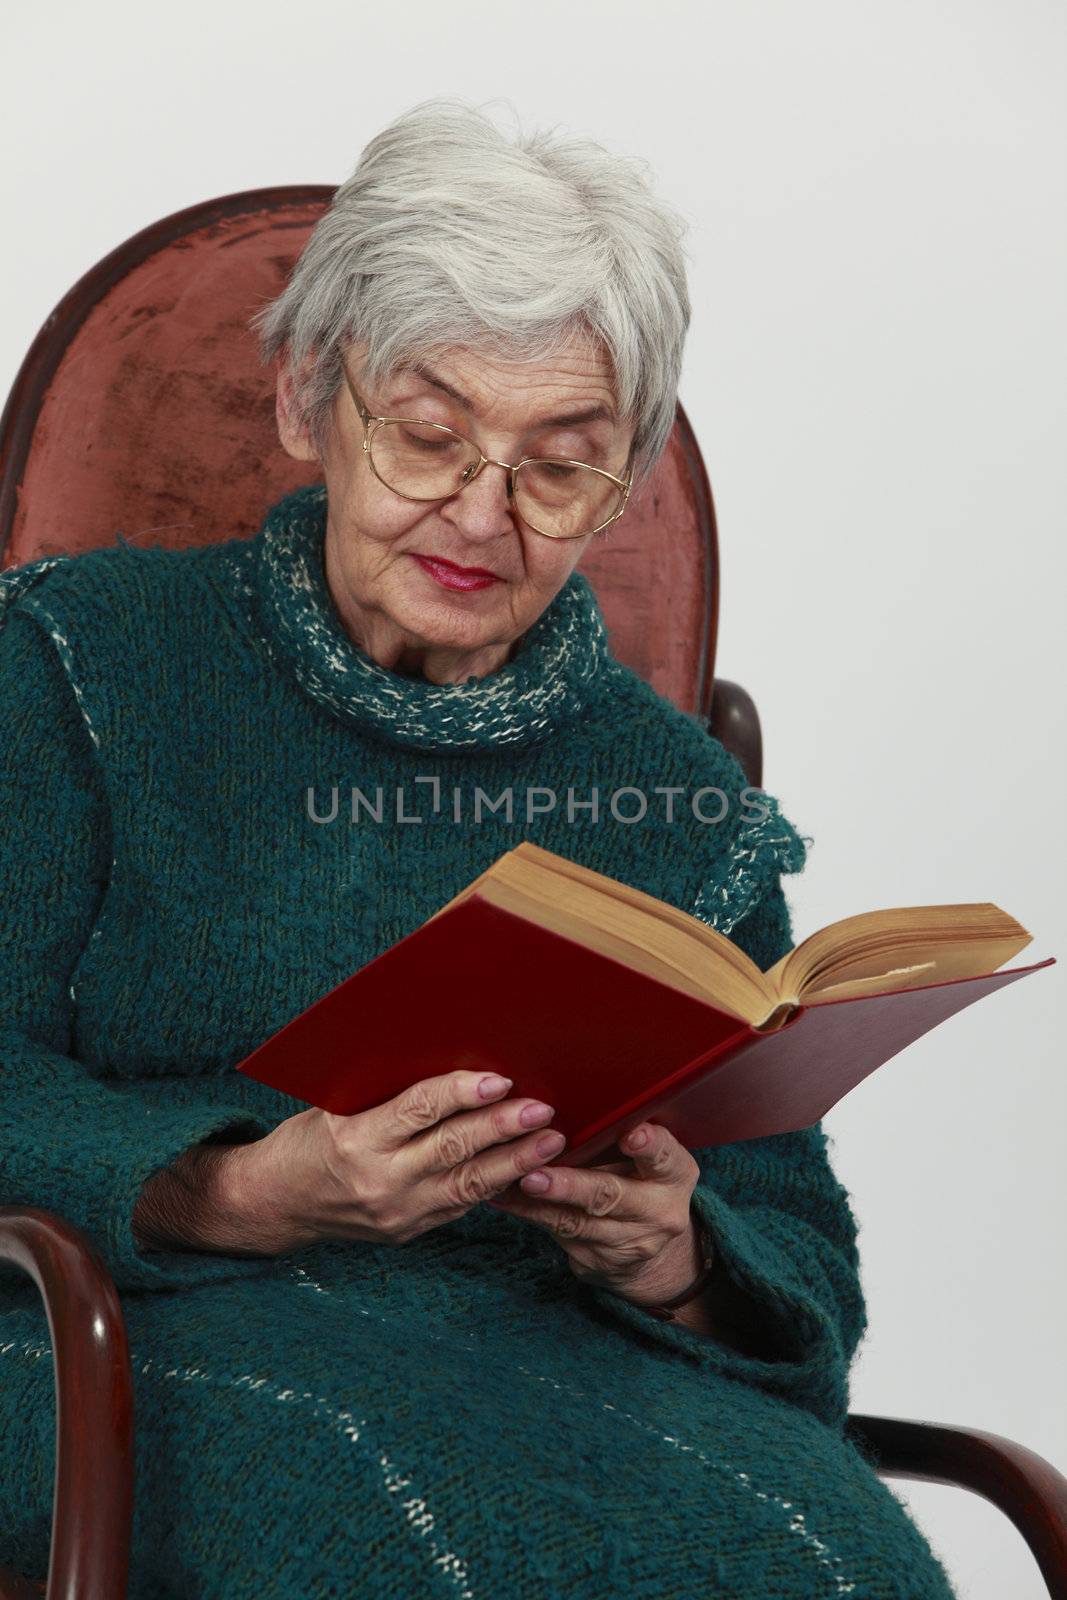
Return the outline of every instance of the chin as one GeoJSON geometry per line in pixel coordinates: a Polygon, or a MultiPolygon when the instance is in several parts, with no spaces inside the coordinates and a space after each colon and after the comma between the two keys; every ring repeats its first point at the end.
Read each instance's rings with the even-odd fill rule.
{"type": "Polygon", "coordinates": [[[397,625],[416,638],[423,647],[460,649],[473,651],[489,645],[511,643],[512,619],[497,602],[491,610],[487,607],[476,608],[476,603],[486,597],[491,591],[478,591],[455,601],[445,595],[441,600],[410,599],[397,605],[392,614],[397,625]]]}

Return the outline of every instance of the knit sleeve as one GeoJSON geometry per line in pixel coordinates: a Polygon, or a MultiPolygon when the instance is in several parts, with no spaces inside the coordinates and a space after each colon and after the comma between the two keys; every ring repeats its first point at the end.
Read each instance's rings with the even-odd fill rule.
{"type": "MultiPolygon", "coordinates": [[[[270,1131],[244,1109],[220,1103],[219,1082],[166,1079],[123,1081],[98,1076],[71,1053],[76,1017],[72,982],[106,888],[113,855],[102,763],[62,659],[64,640],[52,638],[29,594],[12,600],[11,574],[0,579],[0,974],[0,1204],[30,1205],[59,1213],[89,1235],[120,1287],[166,1287],[263,1270],[263,1260],[202,1252],[140,1251],[132,1234],[132,1212],[143,1182],[189,1146],[212,1137],[238,1142],[270,1131]]],[[[18,568],[23,591],[38,573],[18,568]]]]}
{"type": "MultiPolygon", "coordinates": [[[[598,1288],[590,1290],[601,1306],[643,1334],[673,1347],[707,1367],[765,1389],[807,1409],[840,1432],[848,1412],[848,1372],[868,1321],[860,1279],[856,1224],[847,1193],[832,1171],[822,1124],[801,1131],[693,1151],[701,1170],[691,1208],[711,1239],[719,1272],[725,1272],[759,1314],[760,1358],[742,1353],[681,1323],[658,1321],[623,1299],[598,1288]]],[[[789,909],[778,879],[730,935],[765,970],[792,947],[789,909]]]]}

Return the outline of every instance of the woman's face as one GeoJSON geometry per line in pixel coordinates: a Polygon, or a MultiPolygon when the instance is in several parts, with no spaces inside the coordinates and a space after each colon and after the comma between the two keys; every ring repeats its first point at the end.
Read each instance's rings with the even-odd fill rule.
{"type": "MultiPolygon", "coordinates": [[[[402,665],[428,651],[440,662],[449,653],[496,665],[507,659],[508,649],[549,605],[582,556],[591,535],[560,541],[529,530],[508,505],[506,472],[489,464],[463,491],[442,502],[417,502],[400,497],[376,478],[363,449],[364,426],[345,384],[335,400],[332,439],[322,464],[329,497],[325,557],[330,592],[353,636],[379,659],[402,665]],[[452,588],[432,560],[491,573],[493,581],[471,589],[452,588]]],[[[617,417],[609,362],[601,346],[578,341],[545,366],[509,364],[459,349],[434,354],[417,368],[399,371],[377,389],[362,383],[362,347],[350,345],[345,362],[355,388],[371,415],[406,416],[447,425],[471,438],[488,457],[515,463],[530,455],[554,455],[589,462],[623,477],[634,430],[628,421],[617,417]]],[[[291,383],[283,373],[279,380],[278,428],[288,453],[314,460],[309,442],[292,426],[291,383]]]]}

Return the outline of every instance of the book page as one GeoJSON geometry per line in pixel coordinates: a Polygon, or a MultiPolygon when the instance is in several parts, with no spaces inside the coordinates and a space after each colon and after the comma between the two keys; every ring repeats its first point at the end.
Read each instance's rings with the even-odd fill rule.
{"type": "Polygon", "coordinates": [[[992,902],[882,909],[844,918],[811,935],[764,974],[731,940],[698,919],[654,897],[527,841],[500,857],[449,905],[475,892],[489,894],[499,904],[708,1003],[758,1029],[771,1031],[783,1025],[799,1006],[983,975],[997,970],[1032,941],[1030,933],[992,902]]]}
{"type": "Polygon", "coordinates": [[[783,998],[805,1004],[854,997],[881,989],[897,991],[957,979],[986,975],[998,969],[1031,942],[1031,936],[1015,919],[990,902],[886,909],[849,917],[816,932],[779,961],[766,975],[783,998]]]}
{"type": "Polygon", "coordinates": [[[763,973],[737,945],[698,919],[654,897],[527,842],[500,858],[471,888],[485,895],[492,884],[495,897],[502,893],[521,897],[521,914],[622,959],[624,963],[656,977],[744,1021],[754,1023],[774,1008],[776,994],[763,973]]]}

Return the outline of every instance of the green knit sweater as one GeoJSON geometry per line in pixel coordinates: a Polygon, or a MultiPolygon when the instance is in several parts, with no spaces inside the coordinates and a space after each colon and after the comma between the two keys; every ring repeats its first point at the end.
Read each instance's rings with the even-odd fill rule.
{"type": "MultiPolygon", "coordinates": [[[[499,672],[446,687],[380,668],[346,635],[323,578],[324,488],[282,500],[255,538],[176,552],[117,544],[79,557],[45,557],[0,578],[0,1201],[54,1208],[94,1239],[119,1285],[131,1335],[139,1454],[131,1595],[674,1596],[947,1596],[945,1574],[901,1505],[844,1435],[850,1367],[866,1324],[853,1217],[820,1128],[701,1152],[694,1206],[727,1272],[760,1310],[769,1359],[756,1359],[578,1281],[546,1231],[485,1205],[398,1248],[332,1241],[275,1260],[137,1249],[130,1220],[141,1184],[194,1142],[258,1138],[303,1105],[231,1070],[255,1046],[346,976],[408,933],[523,837],[691,911],[730,936],[765,969],[793,942],[781,877],[803,866],[804,840],[715,740],[612,657],[591,586],[575,573],[499,672]]],[[[53,1458],[48,1334],[33,1289],[7,1271],[0,1278],[0,1564],[45,1571],[53,1458]]]]}

